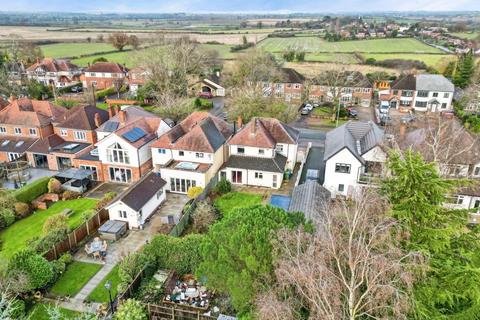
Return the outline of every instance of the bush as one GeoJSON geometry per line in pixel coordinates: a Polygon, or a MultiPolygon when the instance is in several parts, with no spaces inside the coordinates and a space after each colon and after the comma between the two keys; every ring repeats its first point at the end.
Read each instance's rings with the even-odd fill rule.
{"type": "Polygon", "coordinates": [[[240,51],[246,49],[247,49],[254,46],[254,43],[252,42],[247,42],[247,43],[236,45],[231,47],[230,50],[231,52],[235,52],[240,51]]]}
{"type": "Polygon", "coordinates": [[[300,62],[301,62],[305,61],[305,57],[306,53],[302,51],[303,52],[297,52],[295,56],[296,60],[300,62]]]}
{"type": "Polygon", "coordinates": [[[62,192],[62,187],[60,181],[54,178],[51,178],[48,183],[47,188],[48,186],[48,191],[49,193],[53,193],[58,194],[62,192]]]}
{"type": "Polygon", "coordinates": [[[213,102],[207,99],[205,99],[197,97],[198,98],[195,98],[193,103],[195,108],[202,110],[208,110],[213,108],[213,102]]]}
{"type": "Polygon", "coordinates": [[[11,319],[24,319],[24,317],[26,313],[26,305],[24,301],[20,299],[14,299],[12,303],[12,308],[11,319]]]}
{"type": "Polygon", "coordinates": [[[209,201],[199,201],[197,205],[192,216],[192,227],[194,232],[200,233],[204,233],[208,231],[209,226],[215,222],[217,218],[217,213],[215,209],[209,201]]]}
{"type": "Polygon", "coordinates": [[[19,219],[23,218],[31,214],[31,210],[30,206],[26,203],[22,202],[16,202],[14,205],[14,210],[17,217],[19,219]]]}
{"type": "Polygon", "coordinates": [[[26,292],[45,287],[49,283],[50,283],[54,275],[52,265],[43,257],[30,249],[25,249],[18,251],[13,255],[8,264],[8,276],[14,278],[18,276],[26,276],[27,282],[21,290],[26,292]]]}
{"type": "Polygon", "coordinates": [[[204,190],[203,188],[199,186],[194,186],[196,187],[190,187],[187,192],[187,196],[191,199],[195,199],[202,194],[203,190],[204,190]]]}
{"type": "Polygon", "coordinates": [[[65,271],[66,269],[66,265],[63,261],[59,260],[55,260],[51,262],[51,263],[53,274],[53,276],[50,283],[52,284],[56,282],[65,271]]]}
{"type": "Polygon", "coordinates": [[[73,262],[73,258],[71,254],[70,253],[66,253],[62,255],[58,260],[59,260],[66,264],[67,265],[71,264],[73,262]]]}
{"type": "Polygon", "coordinates": [[[68,230],[68,218],[65,214],[61,213],[49,217],[44,223],[43,228],[43,233],[46,234],[59,230],[68,230]]]}
{"type": "Polygon", "coordinates": [[[365,60],[365,64],[370,65],[375,65],[376,63],[376,59],[374,58],[368,58],[365,60]]]}
{"type": "Polygon", "coordinates": [[[15,222],[15,214],[13,210],[9,208],[0,208],[0,229],[6,228],[15,222]]]}
{"type": "Polygon", "coordinates": [[[141,302],[132,299],[128,299],[120,304],[116,313],[115,314],[114,319],[122,320],[126,319],[131,320],[148,320],[147,314],[145,308],[141,302]]]}
{"type": "Polygon", "coordinates": [[[118,274],[120,279],[118,287],[118,292],[123,292],[133,280],[142,269],[146,266],[150,264],[155,266],[155,258],[152,256],[147,258],[146,256],[140,253],[135,253],[127,256],[120,262],[118,274]]]}
{"type": "Polygon", "coordinates": [[[63,192],[62,197],[63,200],[71,200],[79,198],[81,195],[82,194],[72,191],[67,190],[63,192]]]}
{"type": "Polygon", "coordinates": [[[215,188],[215,192],[221,195],[221,194],[225,194],[231,192],[231,183],[225,178],[221,178],[221,179],[218,183],[215,188]]]}
{"type": "Polygon", "coordinates": [[[285,61],[290,62],[292,62],[295,58],[295,51],[291,50],[289,51],[287,51],[283,53],[283,57],[285,61]]]}
{"type": "Polygon", "coordinates": [[[100,210],[101,209],[112,201],[117,195],[117,193],[113,192],[108,192],[110,193],[106,193],[103,197],[96,205],[96,210],[100,210]]]}
{"type": "Polygon", "coordinates": [[[13,195],[18,201],[22,202],[29,203],[40,196],[48,192],[48,183],[51,177],[44,177],[30,183],[14,192],[13,195]]]}

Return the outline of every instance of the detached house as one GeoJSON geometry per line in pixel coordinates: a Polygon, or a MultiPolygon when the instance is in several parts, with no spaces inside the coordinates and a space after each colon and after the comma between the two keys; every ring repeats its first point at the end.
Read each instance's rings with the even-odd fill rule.
{"type": "Polygon", "coordinates": [[[80,82],[81,70],[79,67],[66,60],[62,60],[50,58],[44,58],[42,61],[38,59],[36,63],[27,68],[26,72],[28,79],[33,79],[45,85],[49,85],[54,84],[56,88],[61,88],[66,86],[70,86],[76,83],[80,82]]]}
{"type": "Polygon", "coordinates": [[[290,68],[278,68],[278,75],[271,81],[263,81],[262,84],[263,92],[265,96],[272,96],[272,95],[276,98],[283,100],[288,103],[298,103],[302,101],[302,95],[304,91],[304,87],[305,77],[299,73],[295,70],[290,68]]]}
{"type": "Polygon", "coordinates": [[[98,142],[95,144],[95,148],[74,160],[74,166],[85,169],[95,171],[98,181],[107,181],[123,183],[129,183],[137,181],[149,171],[152,169],[152,163],[150,147],[153,142],[160,135],[170,129],[170,126],[162,119],[136,106],[128,106],[121,110],[119,108],[115,114],[112,108],[109,109],[110,118],[99,127],[96,130],[98,142]]]}
{"type": "Polygon", "coordinates": [[[454,85],[442,75],[426,74],[409,75],[394,82],[391,87],[389,96],[381,96],[382,101],[388,101],[391,108],[397,108],[403,111],[415,110],[423,112],[427,111],[432,112],[452,111],[452,103],[454,91],[454,85]]]}
{"type": "Polygon", "coordinates": [[[96,129],[104,122],[108,119],[108,112],[91,105],[84,105],[75,107],[66,112],[60,121],[54,125],[54,133],[38,140],[27,150],[27,157],[32,167],[43,168],[48,168],[51,170],[64,170],[75,166],[75,159],[90,151],[97,140],[96,129]]]}
{"type": "Polygon", "coordinates": [[[220,178],[224,178],[234,184],[267,187],[275,189],[280,188],[283,178],[284,173],[288,170],[293,171],[295,165],[297,161],[297,155],[299,132],[295,129],[273,118],[254,118],[234,135],[228,142],[229,154],[229,158],[222,167],[219,174],[220,178]]]}
{"type": "Polygon", "coordinates": [[[87,88],[92,86],[98,90],[102,90],[114,86],[115,81],[125,82],[128,74],[128,69],[120,64],[112,62],[97,62],[86,69],[82,79],[83,87],[87,88]]]}
{"type": "Polygon", "coordinates": [[[62,120],[67,110],[61,107],[54,105],[47,101],[30,100],[25,98],[19,99],[11,97],[7,106],[0,110],[0,162],[9,162],[21,157],[25,154],[26,150],[38,140],[52,135],[54,131],[53,124],[62,120]]]}
{"type": "Polygon", "coordinates": [[[159,139],[152,144],[152,154],[154,170],[160,173],[163,179],[167,181],[167,189],[172,192],[182,193],[186,193],[190,187],[198,186],[204,188],[216,174],[226,159],[227,150],[225,144],[227,140],[232,134],[232,130],[230,125],[224,121],[206,112],[194,112],[170,130],[159,137],[159,139]]]}
{"type": "Polygon", "coordinates": [[[377,125],[372,122],[356,121],[350,121],[345,124],[327,133],[325,145],[324,159],[325,165],[324,187],[328,189],[331,193],[332,197],[336,197],[337,195],[350,196],[354,195],[359,187],[373,183],[372,179],[382,173],[384,169],[384,164],[387,155],[382,148],[384,137],[384,133],[377,125]]]}

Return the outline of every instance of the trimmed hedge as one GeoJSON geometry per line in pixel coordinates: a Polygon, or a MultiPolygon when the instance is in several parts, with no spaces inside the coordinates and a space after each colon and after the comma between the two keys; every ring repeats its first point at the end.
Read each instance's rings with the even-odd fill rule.
{"type": "Polygon", "coordinates": [[[13,192],[13,196],[19,201],[22,202],[29,203],[38,197],[48,192],[48,183],[51,177],[44,177],[39,179],[38,179],[13,192]]]}

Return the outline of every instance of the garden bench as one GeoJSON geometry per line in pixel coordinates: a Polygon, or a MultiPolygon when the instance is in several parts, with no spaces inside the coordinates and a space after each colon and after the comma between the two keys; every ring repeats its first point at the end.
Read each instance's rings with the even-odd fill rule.
{"type": "Polygon", "coordinates": [[[60,213],[68,217],[72,214],[73,214],[73,210],[68,208],[66,208],[60,213]]]}

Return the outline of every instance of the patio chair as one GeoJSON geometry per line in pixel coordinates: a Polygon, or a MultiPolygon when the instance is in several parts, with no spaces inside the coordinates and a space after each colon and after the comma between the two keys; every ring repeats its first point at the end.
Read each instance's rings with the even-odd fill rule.
{"type": "Polygon", "coordinates": [[[86,249],[84,249],[87,256],[87,257],[91,255],[92,255],[92,251],[88,245],[86,243],[85,248],[86,249]]]}
{"type": "Polygon", "coordinates": [[[101,259],[100,252],[99,251],[95,251],[94,253],[93,251],[93,258],[95,259],[99,258],[97,259],[101,259]]]}

